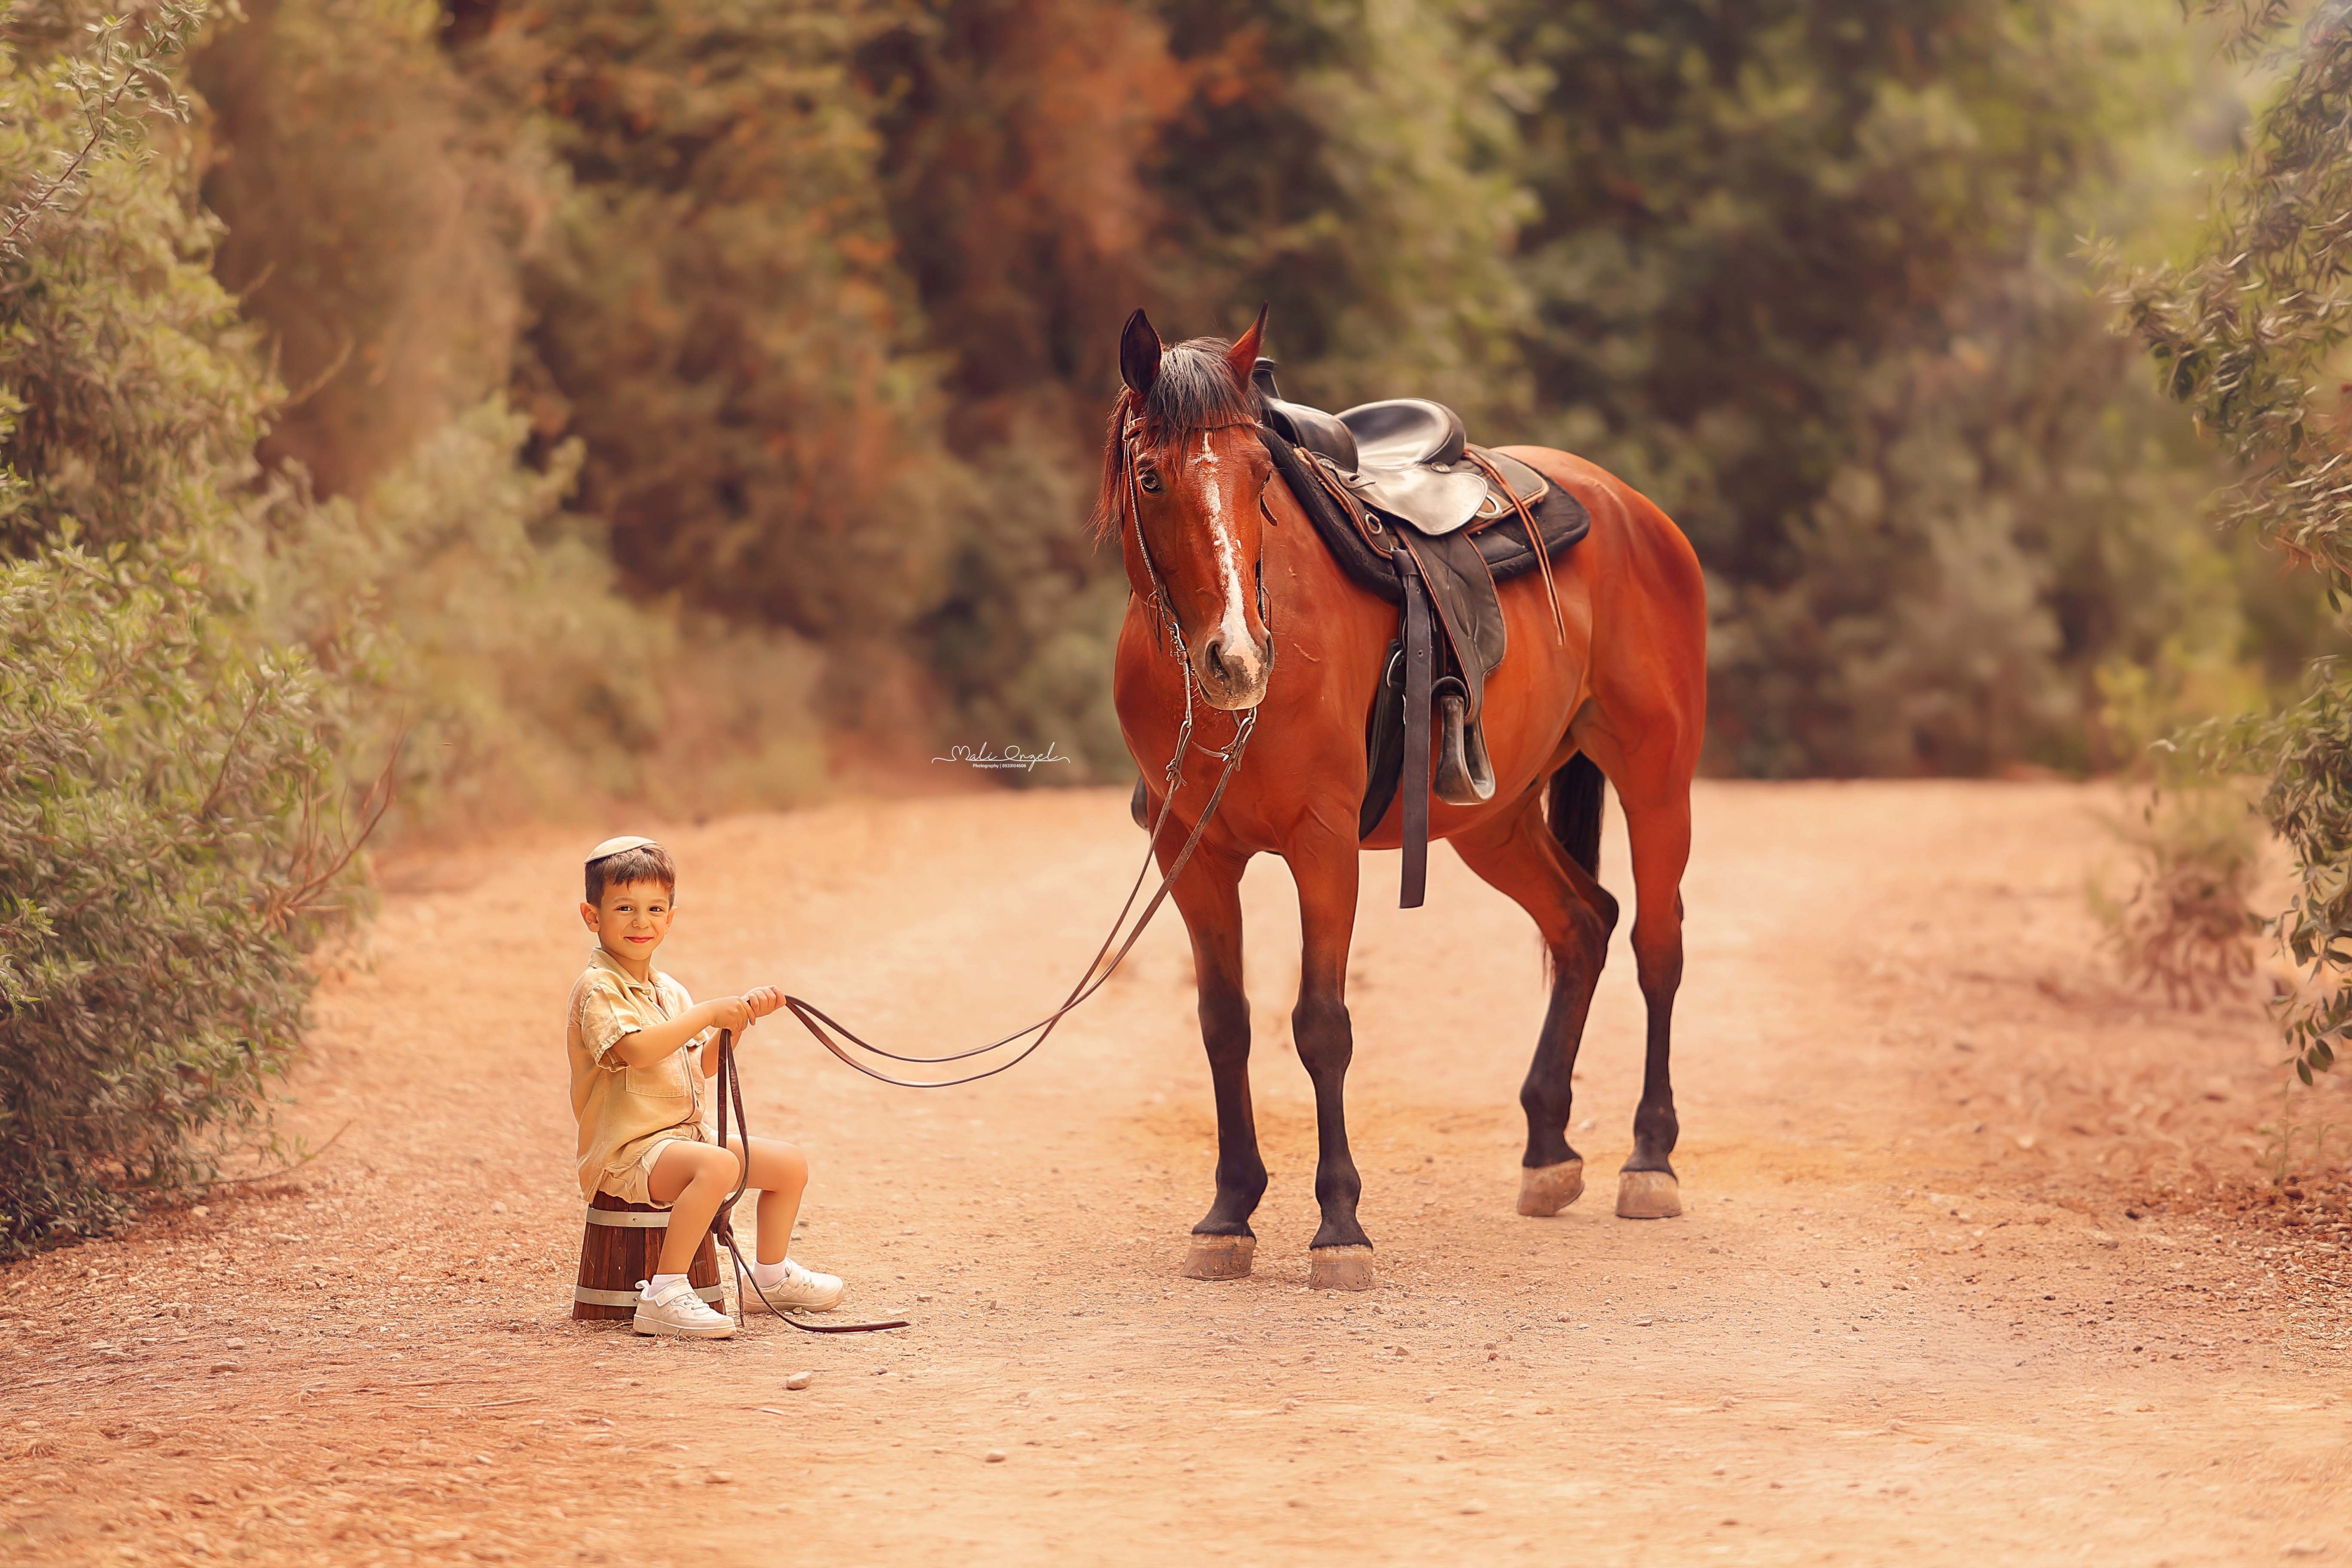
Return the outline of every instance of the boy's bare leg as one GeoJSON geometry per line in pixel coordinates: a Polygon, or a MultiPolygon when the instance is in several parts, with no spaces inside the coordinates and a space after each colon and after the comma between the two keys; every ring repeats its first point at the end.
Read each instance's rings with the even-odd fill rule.
{"type": "MultiPolygon", "coordinates": [[[[761,1191],[757,1210],[756,1260],[762,1264],[781,1263],[786,1258],[808,1176],[806,1156],[796,1145],[779,1140],[755,1137],[749,1140],[749,1186],[761,1191]]],[[[730,1136],[728,1148],[739,1156],[743,1154],[746,1140],[730,1136]]]]}
{"type": "Polygon", "coordinates": [[[687,1274],[720,1205],[734,1191],[741,1168],[736,1154],[715,1145],[680,1140],[664,1145],[649,1174],[648,1191],[654,1202],[670,1206],[670,1219],[655,1272],[666,1274],[687,1274]]]}

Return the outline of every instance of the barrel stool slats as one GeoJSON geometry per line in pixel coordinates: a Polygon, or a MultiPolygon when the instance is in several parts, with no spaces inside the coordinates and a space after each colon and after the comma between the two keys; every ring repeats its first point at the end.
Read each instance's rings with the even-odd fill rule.
{"type": "MultiPolygon", "coordinates": [[[[631,1204],[601,1191],[591,1201],[585,1218],[582,1251],[572,1316],[580,1321],[629,1321],[634,1318],[638,1282],[650,1278],[667,1237],[669,1211],[654,1206],[631,1204]]],[[[687,1275],[698,1296],[719,1310],[724,1310],[715,1239],[706,1232],[687,1275]]]]}

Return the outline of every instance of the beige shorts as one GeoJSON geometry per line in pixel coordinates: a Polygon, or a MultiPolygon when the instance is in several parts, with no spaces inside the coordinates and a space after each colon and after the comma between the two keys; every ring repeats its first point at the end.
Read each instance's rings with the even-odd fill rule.
{"type": "Polygon", "coordinates": [[[625,1167],[606,1170],[598,1185],[598,1190],[634,1204],[665,1207],[650,1197],[649,1186],[653,1168],[664,1149],[674,1143],[709,1143],[715,1140],[707,1133],[698,1136],[695,1133],[682,1130],[657,1137],[643,1150],[635,1161],[625,1167]]]}

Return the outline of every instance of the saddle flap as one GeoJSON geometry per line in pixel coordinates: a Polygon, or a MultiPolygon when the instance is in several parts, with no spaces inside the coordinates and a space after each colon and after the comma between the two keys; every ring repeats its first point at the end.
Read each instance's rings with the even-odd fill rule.
{"type": "Polygon", "coordinates": [[[1458,530],[1478,517],[1490,495],[1486,476],[1467,465],[1454,472],[1428,466],[1396,469],[1360,469],[1347,481],[1352,492],[1370,507],[1400,518],[1427,535],[1442,535],[1458,530]]]}
{"type": "Polygon", "coordinates": [[[1507,649],[1507,627],[1494,580],[1473,538],[1458,533],[1402,540],[1414,558],[1424,590],[1442,623],[1457,668],[1467,686],[1468,717],[1477,719],[1483,706],[1483,678],[1500,666],[1507,649]]]}

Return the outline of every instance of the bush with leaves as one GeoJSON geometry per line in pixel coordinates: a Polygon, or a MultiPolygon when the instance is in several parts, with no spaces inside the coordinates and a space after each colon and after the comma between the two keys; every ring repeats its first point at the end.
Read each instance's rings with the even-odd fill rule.
{"type": "Polygon", "coordinates": [[[181,578],[143,570],[120,547],[103,559],[69,547],[0,566],[0,1253],[107,1228],[125,1215],[138,1195],[206,1177],[227,1144],[266,1132],[265,1090],[291,1062],[310,985],[303,960],[349,857],[352,834],[336,820],[333,758],[320,712],[318,678],[298,660],[241,658],[205,595],[181,578]]]}
{"type": "Polygon", "coordinates": [[[398,827],[483,828],[530,817],[566,817],[620,798],[698,809],[787,804],[814,788],[823,771],[809,701],[816,656],[789,632],[765,627],[716,632],[666,601],[637,602],[622,593],[599,528],[564,506],[581,459],[576,442],[554,448],[542,470],[521,460],[530,421],[496,396],[443,427],[361,497],[315,503],[282,491],[247,561],[253,629],[263,643],[303,646],[328,674],[355,756],[385,756],[400,737],[398,827]],[[688,755],[698,769],[691,780],[667,777],[688,755]]]}
{"type": "MultiPolygon", "coordinates": [[[[2202,7],[2235,19],[2238,51],[2275,67],[2280,78],[2254,126],[2249,153],[2223,185],[2200,260],[2134,277],[2123,298],[2130,320],[2158,362],[2164,389],[2189,406],[2245,476],[2224,498],[2224,521],[2256,532],[2322,581],[2333,606],[2352,588],[2352,449],[2340,356],[2352,328],[2352,3],[2327,0],[2306,5],[2248,0],[2202,7]]],[[[2298,887],[2274,927],[2285,949],[2307,970],[2306,984],[2284,1004],[2284,1025],[2304,1082],[2335,1065],[2352,1024],[2352,687],[2339,665],[2322,661],[2303,700],[2280,714],[2210,726],[2194,737],[2197,751],[2213,767],[2269,774],[2261,808],[2294,853],[2298,887]]]]}
{"type": "Polygon", "coordinates": [[[205,1175],[224,1145],[267,1134],[266,1082],[290,1061],[310,986],[302,958],[349,868],[334,733],[317,674],[300,653],[257,646],[239,612],[246,587],[227,563],[253,525],[254,444],[275,393],[234,307],[205,266],[217,228],[194,203],[191,151],[169,71],[196,12],[166,6],[131,23],[110,22],[54,0],[26,0],[0,26],[0,195],[11,214],[0,273],[0,1252],[106,1228],[148,1194],[205,1175]]]}
{"type": "Polygon", "coordinates": [[[2095,883],[2091,902],[2125,974],[2135,984],[2160,988],[2170,1004],[2196,1010],[2245,985],[2254,973],[2256,942],[2262,926],[2250,902],[2261,870],[2262,840],[2240,790],[2192,778],[2152,793],[2137,814],[2110,820],[2109,829],[2133,853],[2136,880],[2131,891],[2118,901],[2095,883]]]}

